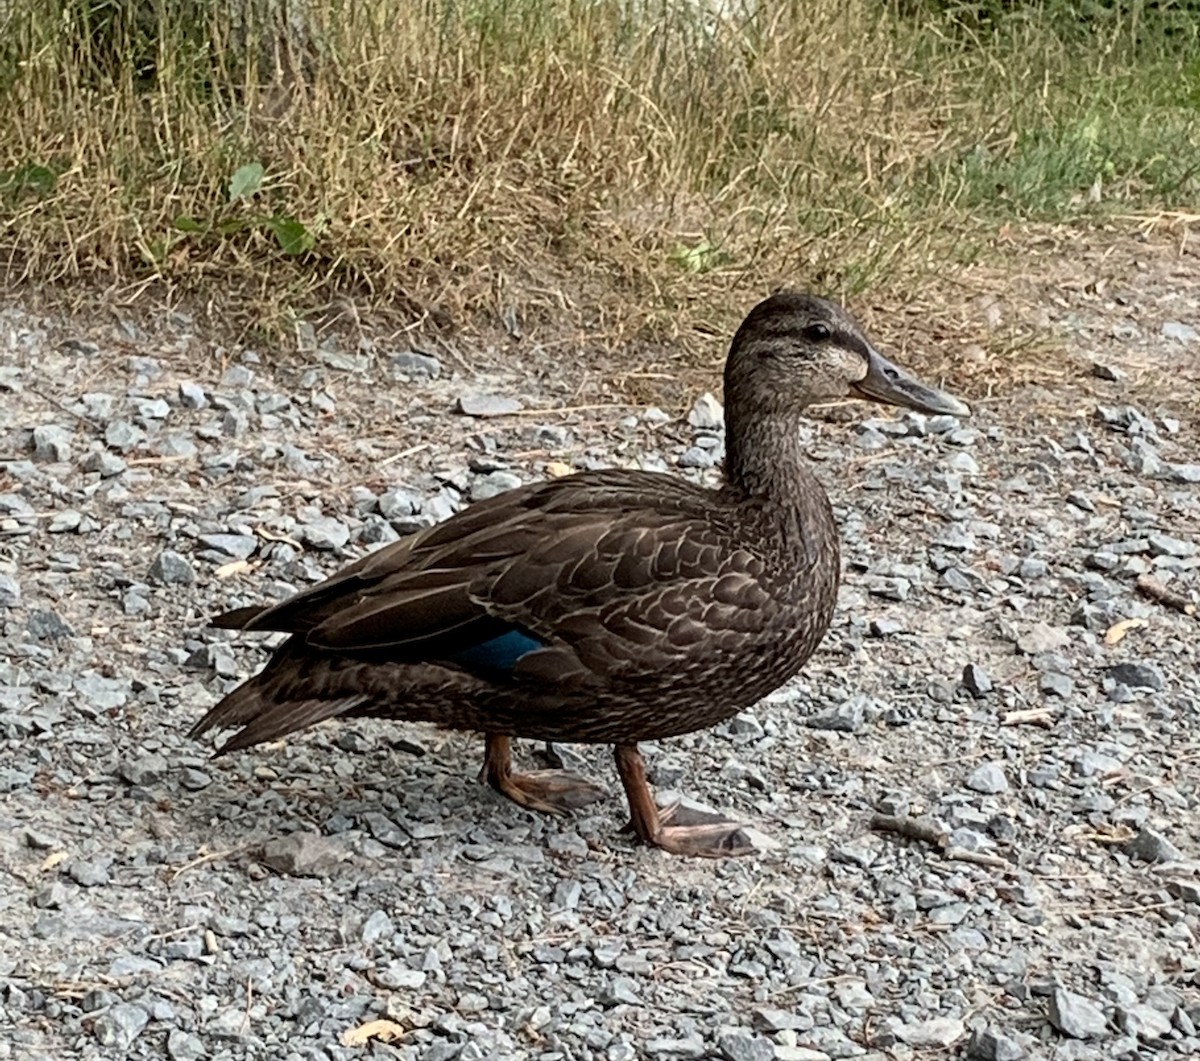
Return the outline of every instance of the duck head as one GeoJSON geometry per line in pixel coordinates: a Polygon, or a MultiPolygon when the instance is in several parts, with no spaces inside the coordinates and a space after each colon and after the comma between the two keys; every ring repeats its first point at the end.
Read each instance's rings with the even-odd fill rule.
{"type": "Polygon", "coordinates": [[[867,338],[860,324],[840,305],[815,295],[781,291],[758,304],[745,319],[733,339],[725,370],[726,404],[742,402],[760,416],[775,412],[790,416],[813,404],[853,397],[909,408],[925,414],[969,415],[969,407],[950,395],[926,385],[884,357],[867,338]]]}

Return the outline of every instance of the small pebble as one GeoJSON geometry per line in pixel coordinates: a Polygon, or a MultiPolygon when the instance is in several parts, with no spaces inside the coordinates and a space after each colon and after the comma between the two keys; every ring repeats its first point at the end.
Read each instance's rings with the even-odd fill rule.
{"type": "Polygon", "coordinates": [[[710,393],[704,393],[694,404],[688,414],[687,421],[692,427],[702,431],[714,431],[724,429],[724,411],[720,402],[710,393]]]}
{"type": "Polygon", "coordinates": [[[267,841],[263,845],[260,858],[263,863],[278,873],[288,876],[315,877],[325,877],[336,871],[340,862],[347,857],[347,853],[340,843],[333,839],[312,832],[296,832],[283,837],[267,841]]]}
{"type": "Polygon", "coordinates": [[[415,351],[409,350],[395,353],[390,356],[389,361],[391,369],[394,375],[401,375],[413,379],[437,379],[442,373],[442,364],[437,357],[415,351]]]}
{"type": "Polygon", "coordinates": [[[1164,836],[1151,828],[1142,828],[1127,846],[1129,852],[1133,857],[1146,862],[1166,862],[1179,860],[1183,857],[1181,851],[1164,836]]]}
{"type": "Polygon", "coordinates": [[[39,461],[54,462],[65,462],[71,460],[72,450],[72,436],[70,430],[60,425],[50,424],[34,427],[32,434],[34,459],[39,461]]]}
{"type": "Polygon", "coordinates": [[[1065,1035],[1078,1039],[1091,1039],[1107,1036],[1107,1021],[1101,1008],[1092,1000],[1061,987],[1055,987],[1050,997],[1048,1014],[1051,1024],[1065,1035]]]}
{"type": "Polygon", "coordinates": [[[984,697],[993,690],[993,683],[984,669],[976,664],[967,664],[963,670],[962,676],[963,684],[974,697],[984,697]]]}
{"type": "Polygon", "coordinates": [[[94,1034],[100,1045],[122,1052],[127,1051],[149,1023],[149,1014],[139,1006],[123,1003],[118,1003],[96,1018],[94,1026],[94,1034]]]}
{"type": "Polygon", "coordinates": [[[1133,688],[1145,688],[1161,692],[1165,687],[1165,681],[1161,669],[1152,662],[1129,662],[1114,665],[1107,668],[1107,675],[1120,684],[1133,688]]]}
{"type": "Polygon", "coordinates": [[[899,1040],[915,1048],[947,1048],[959,1040],[966,1033],[963,1021],[957,1018],[937,1017],[894,1026],[894,1033],[899,1040]]]}
{"type": "Polygon", "coordinates": [[[521,402],[514,398],[507,396],[482,394],[471,396],[464,396],[457,399],[456,410],[460,414],[477,418],[492,418],[510,415],[520,411],[523,407],[521,402]]]}
{"type": "Polygon", "coordinates": [[[737,1029],[728,1029],[718,1033],[717,1042],[722,1057],[728,1061],[771,1061],[775,1056],[775,1045],[765,1037],[737,1029]]]}
{"type": "Polygon", "coordinates": [[[1003,768],[998,763],[985,763],[974,770],[966,780],[967,787],[976,792],[987,794],[998,794],[1007,791],[1009,787],[1003,768]]]}
{"type": "Polygon", "coordinates": [[[805,724],[815,729],[851,733],[859,732],[865,721],[866,699],[858,695],[838,705],[827,708],[808,718],[805,724]]]}
{"type": "Polygon", "coordinates": [[[195,572],[187,558],[175,551],[167,549],[159,553],[149,570],[147,577],[153,582],[170,585],[192,585],[195,581],[195,572]]]}
{"type": "Polygon", "coordinates": [[[976,1029],[972,1034],[967,1047],[967,1058],[971,1061],[1022,1061],[1027,1052],[1012,1038],[1000,1030],[992,1028],[976,1029]]]}

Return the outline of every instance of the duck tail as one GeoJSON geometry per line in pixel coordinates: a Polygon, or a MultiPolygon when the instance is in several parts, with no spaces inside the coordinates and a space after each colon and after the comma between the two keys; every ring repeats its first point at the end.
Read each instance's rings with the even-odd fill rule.
{"type": "Polygon", "coordinates": [[[232,610],[221,614],[213,618],[209,625],[214,628],[242,630],[251,628],[256,619],[269,609],[264,606],[250,606],[232,610]]]}
{"type": "Polygon", "coordinates": [[[276,739],[314,725],[319,722],[351,712],[365,702],[365,696],[350,696],[328,700],[313,699],[277,702],[266,701],[252,682],[237,689],[222,700],[192,727],[187,736],[195,738],[210,730],[242,727],[214,752],[214,757],[276,739]]]}
{"type": "Polygon", "coordinates": [[[303,645],[293,637],[276,650],[275,656],[263,672],[231,691],[190,728],[188,736],[194,740],[210,730],[238,729],[214,754],[221,755],[278,738],[309,727],[327,719],[350,713],[372,699],[364,692],[347,690],[335,680],[316,681],[315,685],[295,680],[294,672],[298,664],[302,666],[303,645]]]}

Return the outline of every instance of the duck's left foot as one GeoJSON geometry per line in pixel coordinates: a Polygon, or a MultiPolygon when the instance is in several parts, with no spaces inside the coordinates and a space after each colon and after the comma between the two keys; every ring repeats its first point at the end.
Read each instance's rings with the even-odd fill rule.
{"type": "Polygon", "coordinates": [[[635,813],[623,831],[634,832],[643,842],[674,854],[692,857],[718,858],[743,856],[756,850],[743,824],[715,813],[699,810],[676,803],[666,807],[654,806],[655,818],[647,822],[640,822],[635,813]]]}
{"type": "Polygon", "coordinates": [[[485,761],[480,777],[494,789],[524,807],[546,813],[559,814],[586,806],[607,797],[609,793],[604,787],[582,776],[563,770],[541,770],[519,773],[512,771],[510,740],[505,736],[489,735],[486,739],[485,761]]]}
{"type": "Polygon", "coordinates": [[[661,810],[655,802],[645,776],[645,763],[636,745],[618,745],[615,749],[617,765],[629,802],[631,819],[627,829],[633,832],[645,843],[678,855],[713,858],[734,857],[753,853],[756,849],[742,824],[677,804],[661,810]]]}
{"type": "Polygon", "coordinates": [[[674,854],[692,857],[719,858],[744,856],[755,851],[741,824],[733,821],[693,826],[661,826],[650,836],[641,838],[647,843],[674,854]]]}

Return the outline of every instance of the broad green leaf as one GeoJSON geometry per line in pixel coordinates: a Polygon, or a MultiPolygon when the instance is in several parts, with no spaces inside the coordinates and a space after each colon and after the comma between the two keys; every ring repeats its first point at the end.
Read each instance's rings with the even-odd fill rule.
{"type": "Polygon", "coordinates": [[[688,272],[701,275],[720,264],[725,260],[725,254],[718,248],[706,240],[694,246],[679,245],[670,255],[671,260],[688,272]]]}
{"type": "Polygon", "coordinates": [[[38,195],[46,195],[53,191],[57,182],[56,174],[50,168],[34,163],[27,163],[13,170],[0,171],[0,187],[8,188],[18,191],[28,191],[38,195]]]}
{"type": "Polygon", "coordinates": [[[289,255],[299,255],[311,250],[315,244],[315,236],[303,223],[287,215],[275,215],[266,220],[282,250],[289,255]]]}
{"type": "Polygon", "coordinates": [[[261,189],[265,172],[262,163],[254,162],[243,165],[236,170],[231,178],[229,185],[229,200],[232,202],[255,195],[261,189]]]}

